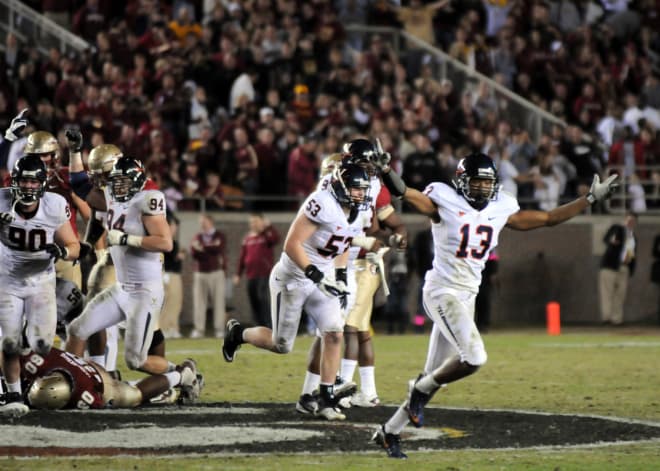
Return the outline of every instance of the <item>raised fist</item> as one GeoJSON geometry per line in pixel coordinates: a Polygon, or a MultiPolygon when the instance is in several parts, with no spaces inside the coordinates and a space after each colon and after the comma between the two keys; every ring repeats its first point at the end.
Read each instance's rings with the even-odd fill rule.
{"type": "Polygon", "coordinates": [[[82,134],[79,129],[73,128],[69,128],[65,130],[65,135],[67,142],[68,146],[71,152],[80,152],[82,148],[83,142],[83,138],[82,134]]]}

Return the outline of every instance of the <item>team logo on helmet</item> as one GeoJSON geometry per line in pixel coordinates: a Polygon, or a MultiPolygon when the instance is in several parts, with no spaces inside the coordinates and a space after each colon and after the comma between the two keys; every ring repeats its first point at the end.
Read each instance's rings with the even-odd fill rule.
{"type": "Polygon", "coordinates": [[[25,155],[35,154],[40,156],[48,169],[55,169],[59,161],[59,145],[57,139],[50,132],[44,131],[35,131],[28,135],[26,144],[23,151],[25,155]]]}
{"type": "Polygon", "coordinates": [[[34,154],[22,156],[16,163],[11,173],[11,192],[13,197],[21,203],[26,204],[34,203],[42,197],[46,188],[47,174],[47,170],[45,165],[38,155],[34,154]]]}
{"type": "Polygon", "coordinates": [[[347,163],[363,166],[367,171],[370,177],[376,174],[376,168],[375,163],[378,156],[378,151],[371,142],[365,139],[357,139],[343,144],[342,152],[347,163]]]}
{"type": "Polygon", "coordinates": [[[116,161],[111,170],[108,176],[111,197],[119,202],[124,202],[129,200],[143,188],[146,181],[146,174],[143,166],[141,162],[126,156],[123,156],[116,161]]]}

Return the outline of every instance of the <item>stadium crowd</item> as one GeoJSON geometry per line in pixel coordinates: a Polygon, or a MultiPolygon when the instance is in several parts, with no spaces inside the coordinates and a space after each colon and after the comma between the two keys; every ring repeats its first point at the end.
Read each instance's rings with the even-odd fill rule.
{"type": "MultiPolygon", "coordinates": [[[[196,209],[196,198],[205,198],[207,209],[252,208],[256,202],[260,209],[291,209],[315,187],[320,160],[357,135],[379,137],[412,187],[422,189],[429,181],[450,179],[458,158],[472,150],[482,150],[496,160],[505,189],[518,196],[524,205],[549,209],[566,199],[586,192],[593,172],[605,173],[607,164],[622,167],[632,210],[639,211],[659,203],[660,170],[648,167],[659,164],[660,86],[657,71],[660,11],[657,1],[485,1],[398,2],[355,0],[154,1],[150,0],[36,0],[24,2],[89,41],[94,46],[79,55],[62,55],[54,46],[44,58],[33,44],[20,42],[15,34],[8,34],[0,60],[5,73],[0,75],[0,123],[5,129],[16,112],[29,106],[34,127],[54,133],[65,148],[64,128],[79,125],[85,137],[84,152],[103,142],[117,143],[126,154],[142,159],[152,179],[165,191],[170,208],[196,209]],[[399,27],[424,39],[569,123],[551,128],[535,142],[506,115],[505,105],[485,82],[469,90],[432,75],[434,57],[411,50],[399,56],[381,34],[357,35],[344,27],[350,23],[399,27]],[[278,195],[280,202],[264,201],[263,195],[278,195]]],[[[19,155],[18,144],[0,157],[0,172],[5,173],[19,155]]]]}

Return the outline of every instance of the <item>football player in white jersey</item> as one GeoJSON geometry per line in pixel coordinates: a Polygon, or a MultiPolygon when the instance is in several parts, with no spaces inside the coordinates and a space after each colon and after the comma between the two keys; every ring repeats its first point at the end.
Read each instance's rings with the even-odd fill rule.
{"type": "Polygon", "coordinates": [[[596,174],[588,194],[550,211],[520,210],[517,200],[510,195],[499,191],[497,170],[489,156],[476,152],[461,160],[457,167],[454,187],[441,183],[432,183],[423,192],[407,187],[401,178],[388,167],[388,156],[384,154],[381,163],[383,181],[394,196],[402,198],[418,211],[431,219],[434,248],[433,267],[426,273],[423,290],[423,302],[426,313],[434,322],[424,371],[417,380],[410,380],[408,397],[387,423],[378,428],[372,439],[387,451],[388,456],[394,458],[407,458],[400,446],[400,432],[410,421],[416,428],[423,425],[423,409],[436,391],[445,385],[475,373],[487,358],[482,338],[474,322],[475,300],[480,283],[482,271],[490,253],[497,245],[500,232],[505,226],[517,230],[528,230],[559,224],[583,212],[590,204],[609,197],[616,187],[617,176],[613,175],[601,183],[596,174]]]}
{"type": "Polygon", "coordinates": [[[148,354],[163,299],[163,289],[161,253],[172,250],[172,238],[166,219],[165,197],[159,190],[144,190],[146,176],[141,162],[125,156],[117,160],[109,175],[109,182],[105,189],[105,198],[107,205],[107,240],[115,267],[117,282],[97,295],[87,305],[81,315],[70,324],[68,331],[67,351],[82,357],[86,341],[92,333],[126,320],[125,359],[130,370],[167,371],[168,366],[165,358],[148,354]]]}
{"type": "Polygon", "coordinates": [[[26,155],[17,161],[11,173],[11,187],[0,189],[0,256],[3,266],[0,276],[0,327],[2,334],[2,369],[6,379],[8,391],[5,398],[6,403],[22,402],[21,393],[19,355],[23,325],[27,323],[26,335],[29,346],[35,351],[45,355],[49,352],[54,340],[57,317],[56,310],[54,261],[58,259],[77,260],[80,246],[69,221],[70,210],[65,199],[58,194],[46,192],[47,172],[46,166],[37,155],[26,155]]]}
{"type": "Polygon", "coordinates": [[[336,409],[337,401],[333,388],[340,362],[340,353],[344,321],[341,311],[341,305],[348,293],[346,285],[346,270],[349,248],[353,239],[362,233],[362,223],[359,219],[360,211],[368,205],[369,177],[364,169],[356,165],[346,164],[335,169],[330,187],[331,191],[317,190],[305,200],[290,228],[284,244],[284,250],[279,261],[272,270],[270,277],[272,329],[264,327],[243,328],[234,318],[228,322],[222,350],[225,361],[232,362],[240,345],[246,343],[277,353],[287,353],[291,351],[296,337],[303,308],[323,335],[320,386],[317,414],[330,420],[340,420],[346,417],[336,409]]]}

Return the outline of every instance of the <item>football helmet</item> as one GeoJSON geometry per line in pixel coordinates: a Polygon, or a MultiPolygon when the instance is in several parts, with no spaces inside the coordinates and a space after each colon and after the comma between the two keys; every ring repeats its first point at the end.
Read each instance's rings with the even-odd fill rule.
{"type": "Polygon", "coordinates": [[[341,165],[343,157],[340,153],[333,153],[324,158],[321,164],[320,176],[323,177],[332,173],[335,168],[341,165]]]}
{"type": "Polygon", "coordinates": [[[48,168],[56,168],[59,160],[59,145],[57,140],[54,135],[46,131],[35,131],[28,135],[26,144],[23,152],[28,155],[32,154],[36,154],[40,156],[48,168]]]}
{"type": "Polygon", "coordinates": [[[11,192],[14,199],[24,204],[30,204],[39,200],[45,192],[47,179],[47,169],[45,164],[37,154],[30,154],[22,157],[16,162],[11,173],[11,192]],[[27,183],[30,182],[38,182],[38,185],[33,183],[27,183]]]}
{"type": "Polygon", "coordinates": [[[89,154],[88,161],[89,172],[93,182],[96,187],[100,188],[106,185],[108,177],[114,165],[123,155],[122,151],[116,146],[112,144],[102,144],[93,148],[89,154]]]}
{"type": "Polygon", "coordinates": [[[108,181],[112,198],[119,202],[124,202],[129,200],[144,187],[146,180],[146,175],[145,170],[141,162],[126,156],[122,156],[114,164],[108,176],[108,181]]]}
{"type": "Polygon", "coordinates": [[[469,204],[477,209],[482,209],[492,200],[496,198],[499,189],[498,182],[498,174],[494,163],[491,158],[482,153],[473,153],[460,160],[457,166],[456,172],[455,185],[458,193],[462,195],[468,202],[469,204]]]}
{"type": "Polygon", "coordinates": [[[62,373],[56,372],[46,376],[36,378],[30,387],[27,394],[27,400],[31,407],[38,409],[56,410],[64,408],[70,402],[72,394],[71,384],[62,373]]]}
{"type": "Polygon", "coordinates": [[[378,154],[377,150],[371,142],[365,139],[359,138],[344,144],[342,152],[347,163],[363,166],[367,171],[370,177],[376,175],[376,168],[375,164],[378,154]]]}
{"type": "Polygon", "coordinates": [[[370,187],[370,179],[366,170],[361,166],[344,161],[341,166],[335,167],[332,174],[331,187],[331,192],[340,204],[351,209],[364,210],[368,209],[371,200],[368,196],[368,191],[370,187]],[[363,194],[359,195],[355,194],[354,190],[363,190],[363,194]]]}

